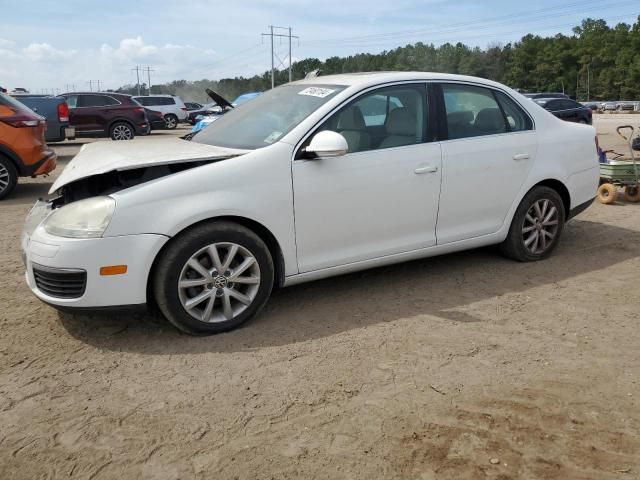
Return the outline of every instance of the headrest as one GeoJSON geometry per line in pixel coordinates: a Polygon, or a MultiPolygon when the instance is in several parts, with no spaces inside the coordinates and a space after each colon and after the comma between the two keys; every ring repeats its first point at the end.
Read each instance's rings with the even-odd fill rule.
{"type": "Polygon", "coordinates": [[[338,130],[366,130],[366,125],[361,111],[358,106],[352,105],[343,111],[340,116],[337,127],[338,130]]]}
{"type": "Polygon", "coordinates": [[[485,108],[478,113],[474,122],[474,126],[486,132],[501,132],[505,131],[505,123],[504,118],[501,112],[498,108],[485,108]]]}
{"type": "Polygon", "coordinates": [[[448,124],[452,125],[453,124],[457,125],[470,124],[473,120],[474,116],[472,111],[458,111],[447,114],[447,118],[448,124]]]}
{"type": "Polygon", "coordinates": [[[389,113],[386,123],[386,131],[388,135],[412,136],[416,135],[417,125],[415,119],[415,114],[411,112],[408,108],[403,107],[401,108],[396,108],[389,113]]]}

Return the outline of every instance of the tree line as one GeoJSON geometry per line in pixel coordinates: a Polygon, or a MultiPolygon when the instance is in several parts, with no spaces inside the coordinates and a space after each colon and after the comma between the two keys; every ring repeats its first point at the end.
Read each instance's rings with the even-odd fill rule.
{"type": "MultiPolygon", "coordinates": [[[[302,79],[309,72],[320,68],[323,75],[367,71],[429,71],[471,75],[491,79],[521,90],[533,92],[563,92],[579,100],[640,100],[640,14],[633,25],[622,22],[610,27],[603,19],[586,19],[574,29],[572,35],[558,34],[546,37],[529,34],[513,43],[491,45],[484,49],[459,43],[447,43],[437,46],[420,42],[375,54],[363,53],[345,57],[334,56],[322,61],[316,58],[308,58],[294,63],[292,68],[294,80],[302,79]]],[[[271,72],[266,72],[249,78],[241,77],[195,81],[179,80],[152,86],[151,92],[178,95],[185,100],[208,101],[204,89],[211,88],[230,100],[243,93],[268,90],[271,85],[271,72]]],[[[276,86],[288,82],[288,71],[276,71],[276,86]]],[[[135,85],[126,85],[117,91],[133,94],[137,91],[135,85]]]]}

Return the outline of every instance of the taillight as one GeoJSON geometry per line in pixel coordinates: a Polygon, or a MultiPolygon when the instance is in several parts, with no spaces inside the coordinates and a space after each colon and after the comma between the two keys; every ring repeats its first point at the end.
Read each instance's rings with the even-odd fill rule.
{"type": "Polygon", "coordinates": [[[140,113],[144,112],[144,108],[142,107],[137,107],[132,110],[137,113],[140,113]]]}
{"type": "Polygon", "coordinates": [[[0,121],[9,125],[16,128],[32,127],[36,127],[40,125],[45,125],[46,123],[42,117],[27,113],[18,111],[14,113],[14,115],[4,117],[0,117],[0,121]]]}
{"type": "Polygon", "coordinates": [[[185,112],[189,110],[185,107],[181,107],[181,110],[185,111],[185,112]]]}
{"type": "Polygon", "coordinates": [[[58,118],[59,122],[68,122],[69,120],[69,110],[68,106],[66,102],[63,102],[57,106],[58,118]]]}
{"type": "Polygon", "coordinates": [[[589,114],[590,115],[594,114],[593,113],[593,110],[591,108],[587,108],[587,110],[589,114]]]}

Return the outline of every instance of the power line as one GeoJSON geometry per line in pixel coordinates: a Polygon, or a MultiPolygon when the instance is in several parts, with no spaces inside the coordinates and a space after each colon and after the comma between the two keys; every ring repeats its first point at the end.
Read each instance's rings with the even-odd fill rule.
{"type": "Polygon", "coordinates": [[[270,33],[261,33],[262,39],[266,36],[270,37],[271,53],[271,88],[274,88],[275,84],[275,70],[274,57],[278,57],[279,63],[278,68],[285,63],[276,55],[274,48],[274,38],[276,37],[288,39],[289,51],[288,55],[289,71],[289,82],[292,82],[292,38],[300,39],[298,36],[293,36],[291,27],[281,27],[269,25],[270,33]],[[287,34],[275,33],[273,29],[288,32],[287,34]]]}
{"type": "Polygon", "coordinates": [[[100,86],[100,80],[90,80],[85,83],[88,83],[90,88],[90,91],[93,92],[93,84],[96,84],[97,86],[97,90],[95,91],[99,92],[101,91],[100,86]]]}
{"type": "Polygon", "coordinates": [[[560,16],[582,14],[586,12],[630,4],[635,4],[635,1],[619,1],[607,4],[603,4],[602,0],[586,0],[584,1],[541,9],[525,11],[494,17],[487,17],[449,25],[445,28],[433,30],[425,28],[359,36],[336,38],[329,38],[300,42],[305,46],[320,44],[324,45],[335,44],[342,46],[346,43],[372,41],[379,43],[384,40],[426,34],[452,33],[461,30],[466,30],[474,26],[484,24],[484,28],[492,28],[496,25],[490,26],[486,24],[505,24],[524,23],[528,24],[532,22],[560,16]],[[513,18],[521,18],[519,22],[514,22],[513,18]],[[580,11],[576,12],[576,7],[580,7],[580,11]]]}
{"type": "Polygon", "coordinates": [[[151,95],[151,85],[150,72],[154,72],[156,71],[152,69],[148,66],[147,66],[142,70],[147,72],[148,80],[148,86],[147,84],[148,90],[148,95],[151,95]]]}

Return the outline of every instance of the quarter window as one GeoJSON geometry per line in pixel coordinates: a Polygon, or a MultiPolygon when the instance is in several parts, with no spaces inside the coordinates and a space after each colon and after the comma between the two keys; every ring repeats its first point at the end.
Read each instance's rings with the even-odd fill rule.
{"type": "Polygon", "coordinates": [[[366,94],[360,97],[335,113],[317,131],[328,130],[337,132],[343,135],[347,141],[349,153],[419,144],[425,142],[426,119],[426,86],[422,84],[410,84],[382,88],[366,94]]]}
{"type": "Polygon", "coordinates": [[[442,86],[446,111],[449,139],[456,139],[504,133],[507,133],[507,124],[498,104],[491,90],[469,85],[446,84],[442,86]]]}
{"type": "Polygon", "coordinates": [[[495,91],[495,95],[507,120],[509,131],[513,132],[524,131],[533,129],[533,124],[531,119],[522,109],[517,103],[505,94],[501,92],[495,91]]]}

